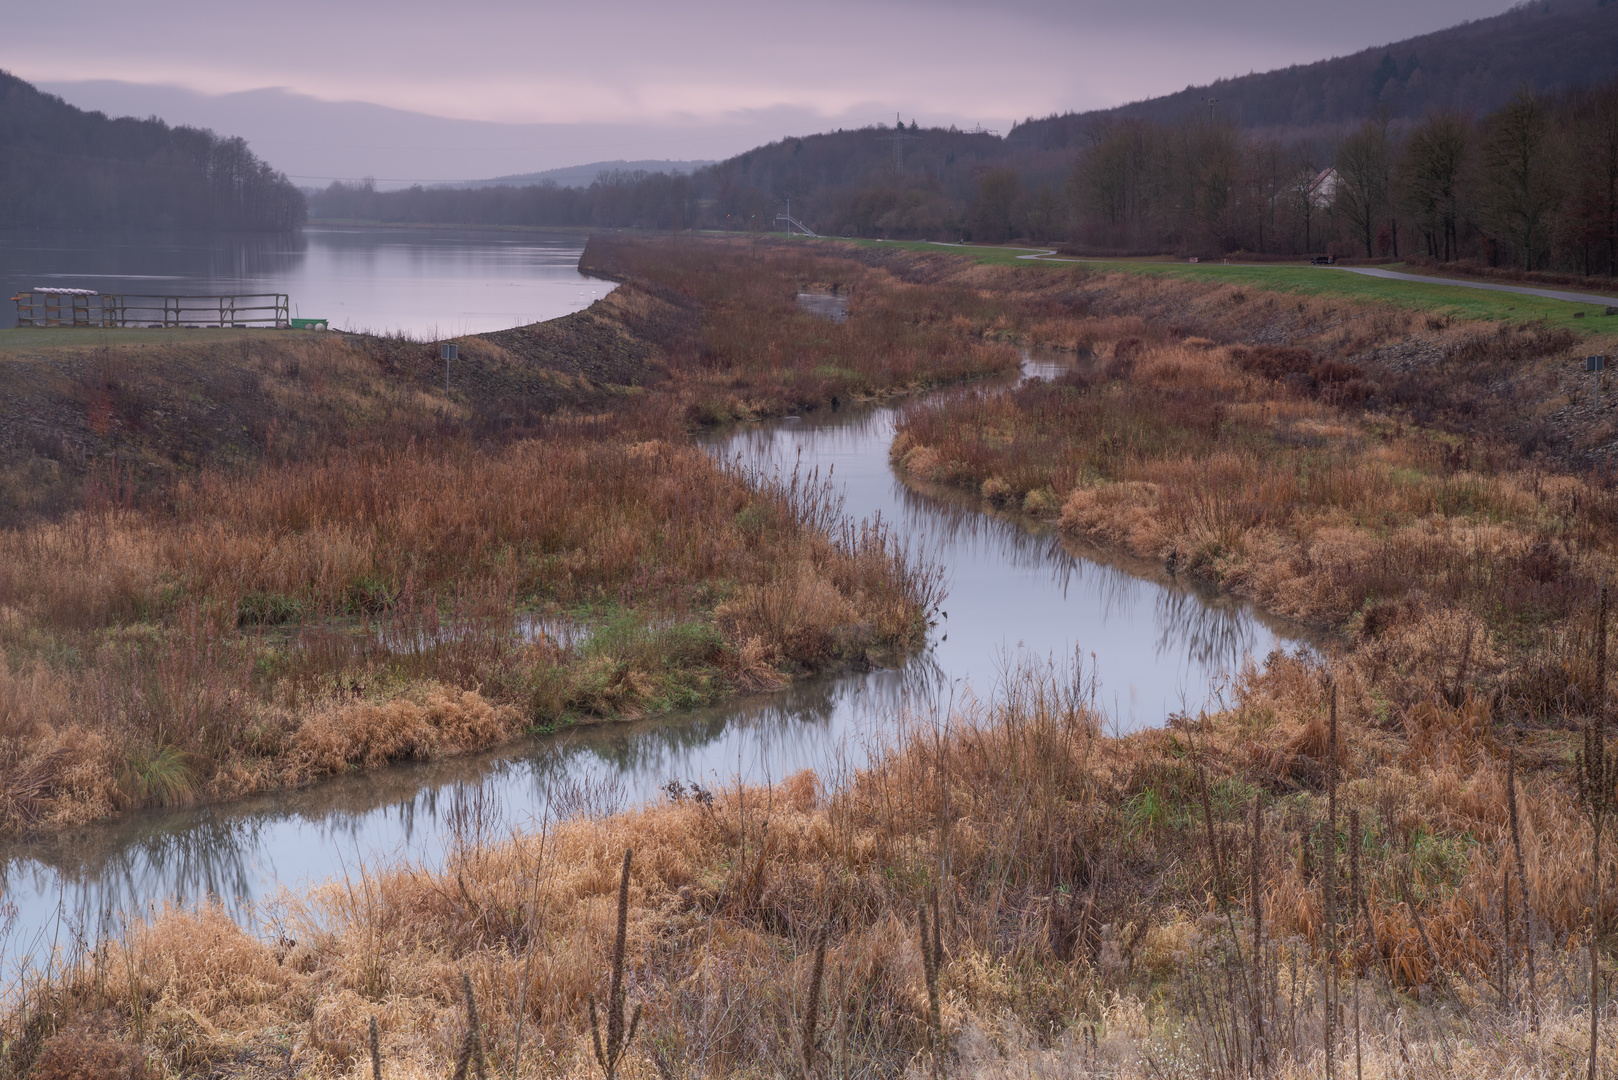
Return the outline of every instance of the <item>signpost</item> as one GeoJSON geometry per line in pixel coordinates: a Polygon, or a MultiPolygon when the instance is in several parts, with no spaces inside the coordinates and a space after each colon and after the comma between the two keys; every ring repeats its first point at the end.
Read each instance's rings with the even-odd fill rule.
{"type": "Polygon", "coordinates": [[[450,361],[458,359],[458,345],[450,343],[445,343],[440,346],[441,357],[445,363],[445,393],[448,398],[450,391],[450,361]]]}
{"type": "Polygon", "coordinates": [[[1594,407],[1599,410],[1599,394],[1601,374],[1604,368],[1604,355],[1592,355],[1586,357],[1587,371],[1593,375],[1593,397],[1594,407]]]}

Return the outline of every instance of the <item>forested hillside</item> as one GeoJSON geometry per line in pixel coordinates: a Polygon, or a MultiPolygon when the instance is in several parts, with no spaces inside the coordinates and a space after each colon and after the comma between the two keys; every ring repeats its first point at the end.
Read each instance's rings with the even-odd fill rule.
{"type": "Polygon", "coordinates": [[[384,221],[767,230],[791,201],[793,217],[822,233],[873,237],[1068,242],[1097,253],[1412,255],[1581,274],[1618,274],[1618,1],[1548,0],[1431,35],[1338,59],[1235,79],[1106,112],[1027,121],[1007,134],[884,126],[780,140],[689,175],[606,173],[587,190],[542,186],[464,191],[418,189],[389,193],[336,184],[312,199],[317,216],[384,221]]]}
{"type": "Polygon", "coordinates": [[[170,126],[158,119],[110,118],[101,113],[80,110],[0,70],[0,227],[33,227],[287,230],[300,226],[306,213],[303,196],[285,177],[257,158],[242,139],[222,137],[206,130],[170,126]]]}
{"type": "Polygon", "coordinates": [[[1168,124],[1208,113],[1209,98],[1215,98],[1215,116],[1244,129],[1331,136],[1380,112],[1394,122],[1418,120],[1436,109],[1485,114],[1501,108],[1524,86],[1552,96],[1618,79],[1618,4],[1610,0],[1536,0],[1499,15],[1343,57],[1233,78],[1112,109],[1031,119],[1013,128],[1008,137],[1029,147],[1049,149],[1082,145],[1099,120],[1132,118],[1168,124]]]}

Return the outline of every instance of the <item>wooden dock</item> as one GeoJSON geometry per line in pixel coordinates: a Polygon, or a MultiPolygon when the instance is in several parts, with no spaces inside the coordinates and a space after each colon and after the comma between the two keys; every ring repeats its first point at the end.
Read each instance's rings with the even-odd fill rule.
{"type": "Polygon", "coordinates": [[[180,295],[147,295],[100,293],[93,290],[38,288],[12,296],[17,308],[17,322],[19,327],[140,327],[163,328],[190,327],[287,327],[291,325],[288,294],[180,295]]]}

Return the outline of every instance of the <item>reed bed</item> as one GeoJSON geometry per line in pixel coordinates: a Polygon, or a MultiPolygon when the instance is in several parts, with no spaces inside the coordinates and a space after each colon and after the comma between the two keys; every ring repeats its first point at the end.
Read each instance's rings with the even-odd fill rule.
{"type": "MultiPolygon", "coordinates": [[[[1108,738],[1084,688],[1068,671],[1020,669],[990,699],[964,701],[948,716],[906,718],[867,768],[841,777],[793,776],[775,787],[711,790],[675,783],[665,803],[609,817],[574,817],[516,833],[476,794],[457,808],[445,864],[369,868],[307,896],[284,896],[271,906],[274,940],[250,937],[215,908],[168,910],[33,977],[7,1022],[6,1069],[54,1077],[105,1059],[156,1072],[204,1072],[222,1064],[322,1076],[445,1076],[480,1051],[491,1074],[529,1076],[908,1075],[1308,1076],[1359,1075],[1561,1076],[1582,1068],[1589,1029],[1589,980],[1583,964],[1590,864],[1567,839],[1590,836],[1567,778],[1542,773],[1508,786],[1488,740],[1453,741],[1438,755],[1408,745],[1401,763],[1362,686],[1317,661],[1282,656],[1246,671],[1231,711],[1125,739],[1108,738]],[[1265,754],[1250,742],[1256,713],[1271,725],[1265,754]]],[[[1618,1062],[1610,1034],[1596,1041],[1602,1069],[1618,1062]]]]}
{"type": "Polygon", "coordinates": [[[859,400],[915,391],[1017,369],[1017,352],[1007,344],[965,332],[968,311],[992,319],[996,301],[963,284],[937,280],[916,283],[837,253],[791,245],[737,241],[648,240],[593,236],[580,264],[584,269],[630,278],[654,297],[673,296],[700,309],[701,317],[682,325],[665,316],[652,331],[668,360],[669,392],[681,401],[691,424],[708,424],[797,413],[859,400]],[[849,319],[838,324],[799,308],[796,295],[803,289],[833,290],[849,300],[849,319]]]}
{"type": "Polygon", "coordinates": [[[845,525],[833,490],[811,476],[749,477],[682,442],[583,439],[566,431],[491,452],[468,446],[332,456],[243,475],[207,475],[175,489],[164,508],[90,511],[0,536],[0,638],[8,824],[93,818],[121,807],[219,797],[406,758],[469,750],[572,717],[637,715],[710,700],[918,641],[939,576],[904,550],[883,525],[845,525]],[[522,633],[523,613],[538,610],[580,619],[586,630],[573,642],[522,633]]]}
{"type": "Polygon", "coordinates": [[[893,455],[906,474],[972,486],[985,497],[1331,628],[1341,647],[1249,665],[1228,692],[1229,707],[1119,740],[1073,670],[1025,669],[946,716],[902,716],[862,770],[714,791],[671,779],[668,802],[606,817],[579,815],[517,832],[477,798],[457,810],[446,864],[371,868],[268,911],[279,938],[254,939],[214,908],[167,910],[27,976],[0,1025],[6,1075],[187,1074],[646,1076],[1102,1075],[1115,1077],[1600,1075],[1618,1066],[1609,983],[1613,844],[1606,580],[1614,520],[1609,483],[1570,467],[1612,434],[1610,418],[1576,410],[1566,337],[1182,282],[1048,268],[986,269],[943,254],[828,254],[752,242],[592,242],[587,263],[628,279],[615,324],[662,358],[613,390],[475,447],[302,452],[259,472],[196,475],[152,503],[111,488],[90,507],[4,537],[22,568],[3,579],[0,774],[14,819],[190,797],[198,782],[247,787],[473,744],[551,715],[613,715],[755,686],[921,631],[939,579],[876,526],[849,526],[813,477],[773,484],[734,474],[672,440],[680,426],[817,408],[1005,369],[1015,347],[1060,347],[1086,362],[1077,376],[998,397],[970,392],[908,410],[893,455]],[[834,325],[796,312],[791,295],[805,285],[850,289],[850,321],[834,325]],[[557,632],[527,639],[511,630],[520,606],[557,632]],[[586,647],[566,628],[582,614],[598,620],[586,647]]]}
{"type": "Polygon", "coordinates": [[[1209,340],[1147,343],[1134,335],[1093,343],[1094,358],[1058,381],[1035,381],[1007,394],[964,393],[916,404],[903,415],[891,454],[899,470],[918,479],[971,486],[991,503],[1056,521],[1065,533],[1152,561],[1169,575],[1192,576],[1248,597],[1268,610],[1344,634],[1376,687],[1403,709],[1435,691],[1454,703],[1469,693],[1496,700],[1496,710],[1541,722],[1595,699],[1587,604],[1612,569],[1618,491],[1604,474],[1560,470],[1489,433],[1463,434],[1438,424],[1418,425],[1406,408],[1368,408],[1355,388],[1373,374],[1298,346],[1220,346],[1209,340]]]}
{"type": "Polygon", "coordinates": [[[627,283],[586,314],[466,341],[449,396],[440,393],[435,348],[396,338],[243,339],[238,349],[180,346],[153,358],[134,348],[95,350],[21,382],[29,408],[60,421],[30,452],[54,454],[48,491],[17,471],[8,509],[24,516],[0,538],[0,832],[86,821],[123,809],[218,798],[407,758],[459,752],[560,723],[627,717],[698,705],[918,642],[940,578],[880,523],[845,523],[831,489],[817,477],[745,475],[684,442],[688,425],[826,407],[1014,367],[1015,350],[913,322],[881,306],[905,282],[859,264],[737,245],[595,242],[586,261],[610,264],[627,283]],[[797,310],[796,290],[844,271],[870,311],[839,325],[797,310]],[[573,627],[560,639],[533,626],[573,627]]]}

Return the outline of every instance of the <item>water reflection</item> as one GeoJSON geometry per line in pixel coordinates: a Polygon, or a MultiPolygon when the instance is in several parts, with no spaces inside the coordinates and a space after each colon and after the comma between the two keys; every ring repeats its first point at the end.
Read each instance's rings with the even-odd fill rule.
{"type": "MultiPolygon", "coordinates": [[[[297,315],[329,319],[332,329],[402,332],[415,337],[453,336],[508,328],[569,314],[606,295],[615,285],[581,274],[577,268],[585,236],[459,229],[417,229],[311,226],[297,234],[127,233],[20,230],[0,232],[0,301],[19,291],[43,285],[155,295],[277,292],[289,294],[297,315]]],[[[15,326],[15,309],[7,303],[0,313],[0,327],[15,326]]]]}
{"type": "Polygon", "coordinates": [[[818,291],[801,291],[796,294],[796,301],[799,307],[809,312],[827,318],[836,323],[844,322],[848,316],[849,296],[845,293],[818,291]]]}
{"type": "MultiPolygon", "coordinates": [[[[211,808],[153,815],[0,850],[0,887],[20,913],[9,956],[36,954],[63,921],[89,926],[163,900],[218,896],[250,926],[261,902],[283,887],[297,892],[356,867],[405,859],[430,865],[443,857],[451,818],[472,799],[499,810],[502,823],[518,827],[543,815],[600,811],[656,798],[671,778],[712,786],[776,780],[810,767],[830,784],[850,774],[893,729],[900,713],[935,714],[964,693],[991,694],[998,674],[1017,665],[1083,656],[1114,730],[1132,730],[1216,700],[1229,674],[1247,655],[1261,656],[1284,643],[1283,631],[1227,598],[1199,594],[1158,567],[1130,564],[1071,547],[1047,527],[1011,514],[987,512],[977,499],[952,490],[912,489],[896,480],[886,460],[897,413],[886,406],[762,424],[704,440],[712,452],[761,470],[817,469],[844,493],[844,510],[857,517],[881,515],[916,549],[946,566],[950,588],[927,648],[899,664],[798,683],[782,692],[645,722],[580,728],[483,755],[405,766],[211,808]]],[[[576,627],[539,620],[527,632],[572,640],[576,627]]]]}

